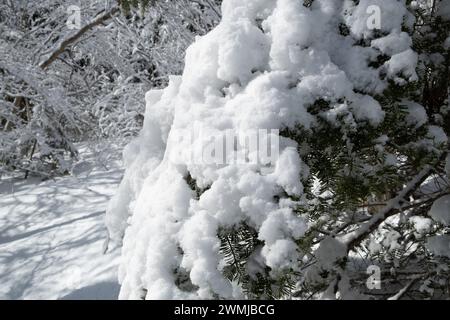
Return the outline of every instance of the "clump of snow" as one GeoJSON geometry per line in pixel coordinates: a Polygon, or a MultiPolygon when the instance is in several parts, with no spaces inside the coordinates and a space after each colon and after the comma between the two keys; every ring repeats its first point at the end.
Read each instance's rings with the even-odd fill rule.
{"type": "Polygon", "coordinates": [[[448,226],[449,224],[450,226],[450,195],[448,195],[440,198],[434,202],[429,212],[429,215],[436,221],[448,226]]]}
{"type": "Polygon", "coordinates": [[[394,230],[390,230],[392,231],[388,231],[385,233],[383,235],[382,241],[383,247],[387,248],[390,250],[394,250],[402,247],[401,246],[399,243],[400,237],[401,239],[401,234],[398,232],[394,230]]]}
{"type": "Polygon", "coordinates": [[[314,253],[321,266],[327,269],[331,268],[334,264],[347,255],[347,247],[340,241],[332,237],[328,237],[321,242],[319,247],[314,253]]]}
{"type": "Polygon", "coordinates": [[[405,101],[404,104],[408,113],[405,120],[406,120],[407,124],[416,128],[418,128],[425,124],[428,120],[428,117],[425,108],[419,104],[414,102],[409,101],[405,101]]]}
{"type": "Polygon", "coordinates": [[[253,70],[263,70],[267,63],[269,46],[267,37],[258,27],[246,20],[242,20],[232,24],[223,24],[219,27],[228,29],[223,31],[225,37],[220,40],[218,51],[218,67],[217,74],[219,79],[232,83],[239,81],[239,83],[247,83],[252,77],[253,70]]]}
{"type": "Polygon", "coordinates": [[[403,31],[399,33],[393,33],[381,38],[376,39],[371,42],[372,47],[379,49],[383,54],[390,55],[397,54],[405,51],[409,49],[412,45],[412,41],[409,35],[403,31]]]}
{"type": "Polygon", "coordinates": [[[387,73],[388,77],[392,79],[397,83],[401,85],[405,83],[405,79],[409,81],[414,81],[418,80],[418,76],[416,72],[416,68],[418,60],[418,54],[412,50],[408,49],[400,53],[393,55],[389,61],[385,64],[387,69],[387,73]]]}
{"type": "Polygon", "coordinates": [[[379,103],[369,95],[365,95],[360,98],[358,102],[353,105],[353,113],[354,117],[358,120],[368,120],[370,124],[374,126],[378,126],[384,119],[385,114],[381,107],[379,103]]]}
{"type": "Polygon", "coordinates": [[[375,254],[379,253],[382,249],[383,248],[381,244],[378,242],[374,241],[370,241],[369,244],[368,248],[371,254],[375,254]]]}
{"type": "Polygon", "coordinates": [[[283,153],[280,157],[276,164],[275,171],[271,174],[277,182],[277,184],[284,188],[285,191],[292,195],[301,195],[303,191],[303,186],[301,183],[301,176],[302,170],[306,166],[301,160],[297,152],[294,148],[288,147],[283,153]],[[292,177],[297,177],[297,179],[293,180],[292,177]]]}
{"type": "Polygon", "coordinates": [[[414,216],[410,218],[410,220],[413,224],[416,231],[420,234],[425,234],[431,231],[433,224],[433,220],[428,218],[418,216],[414,216]]]}
{"type": "Polygon", "coordinates": [[[430,125],[428,128],[428,136],[432,139],[434,140],[435,144],[440,145],[445,144],[448,142],[448,138],[444,130],[440,126],[430,125]]]}
{"type": "MultiPolygon", "coordinates": [[[[319,116],[323,116],[338,125],[337,114],[345,113],[349,122],[356,126],[363,122],[377,127],[384,119],[384,111],[372,96],[383,91],[389,81],[380,75],[387,68],[390,77],[414,78],[417,56],[408,47],[411,43],[405,34],[400,33],[403,17],[406,13],[405,4],[400,1],[362,0],[355,6],[346,1],[315,0],[309,9],[297,0],[225,0],[222,6],[223,20],[215,29],[197,40],[187,51],[183,76],[171,78],[167,89],[148,92],[146,99],[147,106],[144,127],[139,137],[125,151],[127,171],[117,194],[108,208],[107,223],[111,236],[116,239],[123,238],[122,263],[118,274],[122,285],[120,297],[132,299],[184,298],[241,297],[238,285],[227,280],[221,272],[224,262],[220,249],[219,228],[234,228],[244,222],[254,229],[264,244],[251,254],[259,263],[276,270],[294,266],[300,256],[295,243],[308,229],[306,220],[293,209],[303,201],[303,182],[309,175],[309,169],[299,154],[297,143],[276,133],[271,134],[278,142],[278,157],[269,161],[245,163],[230,161],[245,142],[238,139],[225,157],[226,163],[205,163],[200,153],[211,145],[211,137],[242,136],[252,130],[294,128],[308,130],[317,125],[319,116]],[[366,27],[366,9],[371,3],[382,7],[382,29],[387,34],[393,33],[399,39],[397,44],[393,36],[374,43],[373,47],[358,45],[358,38],[374,35],[366,27]],[[307,108],[320,99],[330,102],[330,110],[317,116],[309,113],[307,108]],[[176,284],[176,273],[181,270],[189,276],[192,290],[185,290],[176,284]],[[376,69],[369,65],[381,52],[393,55],[387,64],[376,69]],[[347,37],[342,36],[338,28],[345,21],[353,33],[347,37]],[[213,133],[205,137],[200,131],[213,133]]],[[[346,253],[346,249],[338,240],[329,238],[322,243],[317,252],[323,265],[330,265],[346,253]]],[[[245,159],[259,158],[251,153],[243,155],[245,159]]]]}
{"type": "Polygon", "coordinates": [[[294,266],[298,258],[297,248],[297,244],[291,240],[284,239],[280,239],[273,244],[269,246],[264,246],[262,253],[265,257],[266,261],[266,265],[272,268],[278,269],[282,267],[289,267],[294,266]]]}

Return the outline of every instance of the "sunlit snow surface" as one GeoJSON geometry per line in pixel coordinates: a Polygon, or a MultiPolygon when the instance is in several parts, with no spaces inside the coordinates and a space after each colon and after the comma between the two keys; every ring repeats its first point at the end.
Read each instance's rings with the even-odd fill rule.
{"type": "Polygon", "coordinates": [[[92,151],[82,147],[81,161],[75,168],[72,176],[43,181],[37,178],[25,179],[1,179],[0,184],[0,299],[116,299],[118,295],[117,269],[119,249],[110,247],[107,253],[102,254],[106,236],[104,217],[106,204],[112,195],[122,175],[122,170],[114,149],[106,152],[109,158],[106,167],[92,151]]]}

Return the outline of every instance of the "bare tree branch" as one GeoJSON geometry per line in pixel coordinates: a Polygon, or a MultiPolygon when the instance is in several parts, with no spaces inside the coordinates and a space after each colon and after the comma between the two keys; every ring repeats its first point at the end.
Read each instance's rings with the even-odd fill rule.
{"type": "Polygon", "coordinates": [[[405,287],[401,289],[398,293],[387,299],[390,300],[398,300],[402,298],[409,290],[414,284],[417,281],[421,278],[423,277],[421,276],[417,276],[412,278],[405,287]]]}
{"type": "Polygon", "coordinates": [[[99,16],[83,27],[74,34],[62,41],[59,45],[48,58],[39,65],[42,69],[46,69],[50,65],[66,50],[66,48],[74,43],[79,39],[86,33],[95,27],[110,19],[120,10],[119,7],[115,6],[105,13],[99,16]]]}

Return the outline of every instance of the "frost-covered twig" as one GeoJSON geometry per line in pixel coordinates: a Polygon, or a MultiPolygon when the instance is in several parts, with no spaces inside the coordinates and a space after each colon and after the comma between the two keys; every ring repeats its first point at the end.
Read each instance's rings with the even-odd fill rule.
{"type": "MultiPolygon", "coordinates": [[[[434,166],[427,165],[393,198],[387,202],[387,205],[379,212],[373,216],[370,220],[354,231],[342,237],[341,239],[347,247],[348,252],[358,245],[383,222],[389,217],[398,212],[398,209],[408,196],[412,194],[434,171],[434,166]]],[[[440,163],[445,158],[445,154],[439,160],[440,163]]]]}
{"type": "Polygon", "coordinates": [[[65,51],[67,47],[74,43],[79,39],[87,32],[96,26],[101,24],[109,19],[120,10],[118,6],[114,7],[104,14],[96,18],[92,21],[83,27],[74,34],[62,41],[59,45],[47,59],[40,64],[41,69],[46,69],[50,65],[57,59],[59,55],[65,51]]]}
{"type": "Polygon", "coordinates": [[[416,282],[421,278],[423,277],[421,276],[417,276],[412,279],[411,279],[406,286],[401,289],[398,293],[387,299],[390,300],[398,300],[402,298],[415,283],[416,282]]]}

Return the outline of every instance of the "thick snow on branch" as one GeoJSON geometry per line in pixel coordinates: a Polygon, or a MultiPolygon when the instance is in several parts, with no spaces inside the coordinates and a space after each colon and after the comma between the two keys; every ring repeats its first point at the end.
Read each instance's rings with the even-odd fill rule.
{"type": "MultiPolygon", "coordinates": [[[[285,128],[308,131],[324,120],[338,127],[340,118],[345,118],[346,126],[356,128],[358,123],[365,123],[376,129],[385,119],[385,112],[374,96],[383,92],[392,81],[399,83],[416,80],[417,55],[411,50],[412,41],[407,34],[401,32],[407,11],[403,1],[343,1],[315,0],[310,7],[297,0],[224,0],[222,7],[223,21],[211,32],[197,40],[187,51],[184,71],[182,77],[172,77],[167,89],[148,92],[144,127],[139,137],[126,148],[125,157],[127,171],[117,194],[107,212],[107,224],[112,237],[123,242],[123,260],[119,275],[122,286],[120,298],[136,299],[209,298],[241,298],[246,296],[241,284],[226,277],[223,271],[227,262],[221,250],[220,232],[245,225],[255,231],[259,242],[248,257],[260,269],[270,269],[272,274],[286,270],[297,270],[302,257],[297,244],[309,229],[306,217],[295,210],[306,202],[304,191],[306,180],[311,176],[297,142],[275,131],[285,128]],[[210,150],[212,141],[224,140],[228,136],[241,137],[255,130],[274,130],[271,137],[278,141],[278,158],[265,161],[250,151],[243,156],[244,162],[235,161],[238,151],[245,147],[245,139],[234,139],[220,162],[206,162],[203,151],[210,150]],[[387,35],[370,46],[359,39],[375,37],[375,32],[367,26],[366,7],[373,2],[383,7],[383,33],[387,35]],[[307,109],[319,100],[328,102],[330,107],[318,115],[307,109]],[[381,52],[387,57],[377,68],[369,62],[381,52]],[[347,24],[347,31],[342,31],[342,24],[347,24]]],[[[432,167],[426,167],[383,209],[361,227],[341,241],[329,238],[317,253],[322,265],[331,265],[402,205],[402,201],[421,184],[431,171],[432,167]]]]}

